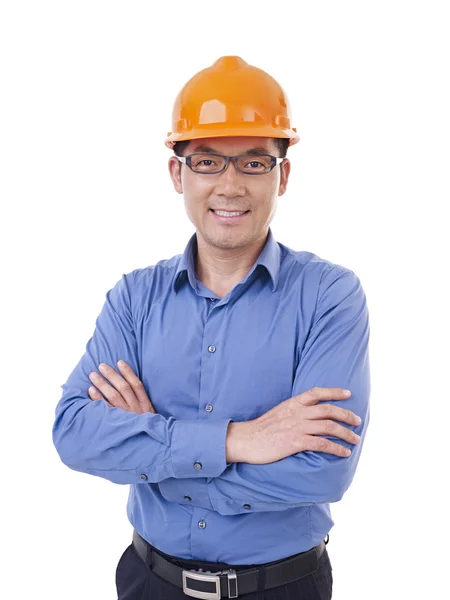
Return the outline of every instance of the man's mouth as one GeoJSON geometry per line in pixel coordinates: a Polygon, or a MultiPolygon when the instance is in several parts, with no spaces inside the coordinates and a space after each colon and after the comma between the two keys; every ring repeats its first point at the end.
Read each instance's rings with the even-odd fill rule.
{"type": "Polygon", "coordinates": [[[243,219],[246,215],[246,214],[250,212],[249,210],[245,211],[225,211],[210,209],[214,216],[223,221],[235,221],[243,219]]]}

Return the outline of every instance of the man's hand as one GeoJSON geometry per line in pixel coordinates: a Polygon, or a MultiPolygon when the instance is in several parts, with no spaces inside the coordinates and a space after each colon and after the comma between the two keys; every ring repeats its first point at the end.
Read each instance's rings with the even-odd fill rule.
{"type": "Polygon", "coordinates": [[[251,464],[268,464],[306,450],[323,452],[345,457],[351,455],[347,448],[323,437],[317,437],[322,435],[338,437],[352,444],[360,444],[360,437],[348,428],[335,422],[339,421],[355,426],[361,423],[360,418],[349,410],[330,404],[318,404],[319,401],[330,400],[344,400],[349,398],[342,388],[328,388],[314,387],[307,391],[285,400],[256,419],[246,422],[229,423],[226,442],[226,462],[245,462],[251,464]]]}
{"type": "Polygon", "coordinates": [[[90,387],[88,391],[91,400],[101,400],[106,399],[107,404],[111,407],[119,407],[126,411],[133,412],[140,414],[147,412],[156,413],[141,381],[135,374],[131,366],[123,361],[118,361],[117,365],[119,370],[123,377],[116,372],[112,367],[104,363],[99,364],[99,370],[113,385],[109,385],[100,375],[94,371],[89,374],[89,378],[95,387],[90,387]]]}

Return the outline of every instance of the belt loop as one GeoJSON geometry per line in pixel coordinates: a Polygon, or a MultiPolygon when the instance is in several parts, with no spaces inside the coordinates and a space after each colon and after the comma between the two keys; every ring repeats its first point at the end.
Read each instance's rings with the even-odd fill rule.
{"type": "Polygon", "coordinates": [[[265,585],[266,575],[265,567],[260,567],[258,570],[258,586],[257,591],[262,593],[265,589],[265,585]]]}
{"type": "Polygon", "coordinates": [[[146,546],[146,561],[149,566],[150,570],[153,570],[154,561],[153,558],[153,550],[147,543],[146,546]]]}

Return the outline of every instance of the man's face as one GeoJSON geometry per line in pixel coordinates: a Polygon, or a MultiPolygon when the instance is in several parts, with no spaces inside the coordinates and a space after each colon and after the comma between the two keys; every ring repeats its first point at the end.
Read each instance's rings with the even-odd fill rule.
{"type": "MultiPolygon", "coordinates": [[[[223,173],[215,174],[205,174],[195,173],[186,165],[179,166],[179,160],[172,156],[169,160],[169,171],[176,191],[183,195],[187,215],[196,228],[197,234],[201,235],[208,244],[221,249],[227,249],[244,247],[264,237],[275,214],[277,205],[277,197],[285,193],[290,170],[289,160],[285,158],[281,165],[277,165],[268,174],[248,175],[237,171],[231,160],[223,173]],[[219,209],[231,211],[249,211],[246,215],[237,219],[221,219],[211,209],[219,209]]],[[[190,141],[183,153],[184,157],[201,149],[202,154],[207,147],[210,152],[231,156],[249,153],[254,149],[275,156],[279,156],[279,152],[272,138],[254,137],[237,137],[226,137],[203,138],[190,141]]]]}

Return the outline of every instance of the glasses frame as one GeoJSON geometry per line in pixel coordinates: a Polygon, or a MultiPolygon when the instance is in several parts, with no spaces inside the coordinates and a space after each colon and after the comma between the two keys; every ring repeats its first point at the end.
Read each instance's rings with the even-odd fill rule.
{"type": "Polygon", "coordinates": [[[282,162],[285,158],[281,157],[276,157],[269,154],[246,154],[235,156],[228,156],[215,153],[208,153],[196,152],[185,157],[175,156],[181,163],[186,164],[195,174],[210,175],[221,174],[227,167],[231,160],[234,164],[236,170],[246,175],[265,175],[271,172],[274,167],[282,162]],[[210,156],[212,157],[217,156],[225,159],[225,165],[221,170],[212,172],[203,172],[195,171],[192,167],[191,160],[194,155],[210,156]],[[269,171],[262,173],[248,173],[239,169],[237,162],[238,158],[247,157],[251,157],[257,160],[258,156],[267,156],[271,158],[271,163],[269,171]]]}

